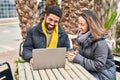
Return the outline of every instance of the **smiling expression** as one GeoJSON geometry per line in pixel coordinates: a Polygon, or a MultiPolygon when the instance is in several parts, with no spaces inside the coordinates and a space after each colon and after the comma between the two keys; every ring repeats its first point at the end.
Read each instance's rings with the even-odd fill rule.
{"type": "Polygon", "coordinates": [[[89,27],[87,22],[81,15],[78,19],[78,26],[80,33],[84,34],[85,33],[89,30],[89,27]]]}
{"type": "Polygon", "coordinates": [[[57,24],[58,26],[59,20],[60,22],[60,17],[57,16],[53,14],[48,14],[50,15],[45,15],[46,28],[49,30],[55,29],[54,28],[57,24]]]}

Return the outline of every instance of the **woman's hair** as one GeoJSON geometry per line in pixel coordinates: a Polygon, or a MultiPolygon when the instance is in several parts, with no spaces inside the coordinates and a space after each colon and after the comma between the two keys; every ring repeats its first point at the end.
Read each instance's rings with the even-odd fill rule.
{"type": "Polygon", "coordinates": [[[106,31],[103,25],[100,20],[99,18],[98,20],[98,18],[94,12],[90,10],[87,10],[80,14],[80,16],[81,16],[85,19],[88,24],[89,29],[92,35],[95,39],[99,39],[100,38],[106,33],[106,31]]]}

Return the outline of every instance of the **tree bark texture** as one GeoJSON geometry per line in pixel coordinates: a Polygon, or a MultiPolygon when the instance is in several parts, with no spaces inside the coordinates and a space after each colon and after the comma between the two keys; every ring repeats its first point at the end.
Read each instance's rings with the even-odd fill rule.
{"type": "Polygon", "coordinates": [[[37,7],[37,0],[15,0],[17,12],[18,12],[19,23],[19,27],[20,26],[23,39],[24,41],[26,37],[26,33],[29,28],[33,26],[33,25],[39,21],[39,18],[37,12],[38,12],[37,7]]]}

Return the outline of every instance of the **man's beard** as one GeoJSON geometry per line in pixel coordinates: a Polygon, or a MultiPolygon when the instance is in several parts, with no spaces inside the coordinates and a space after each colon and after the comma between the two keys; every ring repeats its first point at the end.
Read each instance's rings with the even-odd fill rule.
{"type": "Polygon", "coordinates": [[[48,23],[46,25],[47,30],[53,30],[55,27],[55,25],[52,25],[48,23]],[[49,27],[49,26],[53,26],[54,27],[49,27]]]}

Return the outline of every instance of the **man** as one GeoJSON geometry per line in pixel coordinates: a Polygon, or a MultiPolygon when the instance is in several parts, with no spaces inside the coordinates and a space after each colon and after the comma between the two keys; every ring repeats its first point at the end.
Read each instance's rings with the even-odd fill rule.
{"type": "Polygon", "coordinates": [[[23,48],[22,57],[31,64],[33,63],[32,54],[32,49],[41,48],[53,48],[62,47],[66,47],[67,49],[70,48],[69,39],[67,33],[63,30],[59,24],[60,20],[62,16],[62,12],[60,8],[57,6],[53,6],[53,5],[49,7],[45,15],[43,20],[39,21],[41,22],[39,23],[34,27],[32,27],[32,28],[28,30],[26,39],[24,43],[23,48]]]}

